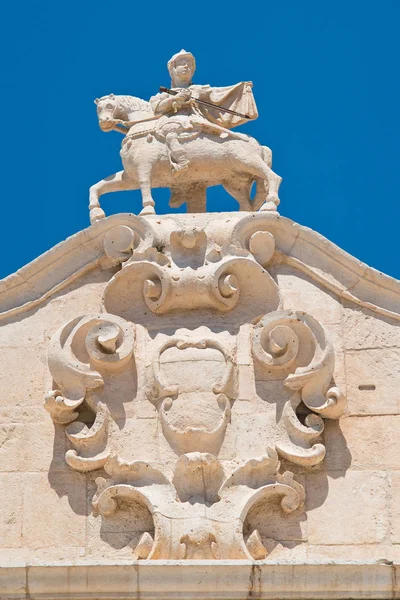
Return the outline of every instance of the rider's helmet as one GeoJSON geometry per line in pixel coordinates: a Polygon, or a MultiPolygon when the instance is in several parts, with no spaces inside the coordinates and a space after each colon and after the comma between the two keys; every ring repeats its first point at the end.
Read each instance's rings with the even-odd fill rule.
{"type": "Polygon", "coordinates": [[[193,72],[195,71],[196,65],[195,59],[192,53],[188,52],[183,49],[180,52],[172,56],[170,60],[168,61],[167,65],[170,76],[172,77],[172,70],[177,61],[182,58],[186,58],[188,61],[190,65],[193,72]]]}

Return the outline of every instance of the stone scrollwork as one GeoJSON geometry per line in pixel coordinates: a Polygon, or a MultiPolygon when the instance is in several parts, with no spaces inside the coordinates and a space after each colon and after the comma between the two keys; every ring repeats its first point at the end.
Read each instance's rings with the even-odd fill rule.
{"type": "Polygon", "coordinates": [[[332,380],[335,360],[333,344],[328,333],[316,319],[305,312],[285,310],[268,314],[261,318],[254,328],[252,338],[252,349],[254,358],[266,379],[281,379],[286,387],[301,394],[288,400],[283,409],[281,432],[282,437],[276,444],[276,448],[282,456],[297,464],[310,466],[321,461],[325,455],[325,448],[322,443],[311,444],[318,439],[324,428],[322,417],[334,419],[341,417],[346,405],[346,398],[339,388],[332,385],[332,380]],[[310,412],[303,423],[299,420],[296,411],[301,401],[310,412]]]}
{"type": "Polygon", "coordinates": [[[111,479],[100,478],[96,480],[98,488],[93,503],[95,511],[106,517],[118,511],[120,503],[128,501],[147,507],[152,516],[154,525],[154,539],[150,532],[145,532],[134,552],[135,558],[162,559],[256,559],[265,558],[267,552],[256,529],[245,541],[243,533],[244,522],[249,511],[258,503],[272,499],[279,499],[283,513],[290,513],[302,507],[305,496],[304,488],[295,480],[290,472],[279,474],[279,463],[277,453],[269,448],[267,455],[246,462],[226,477],[220,461],[212,454],[197,452],[184,454],[178,460],[171,480],[162,473],[159,464],[140,461],[128,463],[113,455],[104,466],[111,479]]]}
{"type": "Polygon", "coordinates": [[[154,381],[154,401],[159,407],[160,420],[165,437],[181,452],[188,452],[196,450],[217,452],[222,443],[231,412],[231,401],[236,397],[236,375],[232,356],[217,339],[203,337],[183,331],[183,336],[170,338],[158,348],[154,355],[152,364],[154,381]],[[211,358],[216,368],[209,373],[210,381],[200,382],[196,379],[190,384],[194,372],[201,373],[211,358]],[[168,372],[168,366],[180,359],[184,361],[179,372],[172,371],[172,376],[177,379],[172,382],[168,372]],[[193,414],[193,405],[199,409],[195,420],[193,414]],[[175,351],[170,359],[166,358],[169,350],[175,351]],[[190,366],[189,372],[184,366],[187,361],[190,366]],[[217,375],[215,380],[210,378],[217,375]]]}
{"type": "Polygon", "coordinates": [[[273,224],[265,213],[258,213],[250,217],[245,217],[238,222],[234,228],[232,234],[232,242],[235,246],[249,251],[253,256],[256,261],[264,267],[269,266],[273,263],[276,257],[276,242],[273,230],[273,224]]]}
{"type": "Polygon", "coordinates": [[[335,358],[333,344],[328,334],[315,318],[305,312],[288,310],[269,314],[263,317],[254,329],[253,338],[253,352],[255,357],[265,368],[269,372],[281,373],[284,377],[284,384],[292,390],[301,390],[303,403],[313,412],[329,418],[338,418],[343,412],[346,400],[344,396],[337,387],[330,386],[332,378],[335,358]]]}
{"type": "Polygon", "coordinates": [[[154,231],[150,224],[140,217],[131,216],[129,225],[116,225],[109,230],[104,237],[103,244],[105,257],[114,265],[125,263],[134,253],[140,253],[146,248],[153,245],[154,239],[154,231]]]}
{"type": "Polygon", "coordinates": [[[84,471],[96,469],[104,465],[109,455],[106,447],[109,416],[107,406],[97,399],[92,391],[104,385],[104,380],[101,372],[111,372],[123,368],[132,359],[134,336],[133,326],[122,319],[113,315],[102,314],[100,315],[79,317],[69,322],[58,330],[51,339],[48,354],[48,367],[54,382],[54,388],[46,394],[45,407],[50,414],[54,422],[66,425],[66,434],[75,449],[67,450],[66,460],[75,470],[84,471]],[[86,406],[86,412],[91,412],[95,419],[89,428],[85,422],[77,420],[84,402],[86,406]]]}
{"type": "MultiPolygon", "coordinates": [[[[168,244],[133,252],[131,258],[124,263],[122,270],[113,277],[105,289],[103,300],[106,311],[119,313],[122,304],[127,304],[140,295],[137,290],[141,285],[141,294],[147,308],[156,314],[165,314],[175,310],[213,309],[222,312],[232,311],[238,303],[241,296],[241,286],[245,286],[250,277],[265,297],[271,309],[279,308],[280,301],[279,290],[274,280],[266,270],[260,268],[258,262],[266,263],[271,250],[269,237],[266,243],[264,232],[255,237],[250,250],[227,245],[220,247],[207,237],[204,231],[193,228],[184,228],[171,232],[168,244]]],[[[127,245],[131,237],[124,233],[127,245]]]]}
{"type": "Polygon", "coordinates": [[[54,387],[46,396],[46,408],[55,422],[65,425],[65,433],[72,446],[66,453],[66,461],[73,469],[84,472],[104,469],[106,476],[96,478],[97,490],[92,503],[98,519],[118,519],[119,511],[136,510],[142,524],[141,537],[135,538],[134,559],[208,560],[265,559],[271,544],[256,515],[267,512],[286,520],[285,515],[303,511],[306,491],[290,471],[283,472],[278,457],[307,469],[323,460],[326,451],[321,439],[325,418],[338,419],[345,408],[345,397],[333,380],[336,353],[329,333],[310,313],[283,309],[276,268],[280,260],[282,243],[274,220],[264,215],[253,215],[234,222],[227,234],[214,224],[202,227],[178,226],[170,217],[160,229],[139,217],[108,229],[103,239],[105,268],[112,266],[112,275],[103,292],[103,313],[78,317],[68,322],[54,334],[49,345],[48,364],[54,387]],[[133,402],[122,420],[120,405],[125,396],[133,402]],[[146,446],[154,443],[149,455],[160,460],[150,460],[146,446]],[[134,342],[138,360],[133,364],[134,342]],[[250,451],[253,441],[259,452],[250,451]]]}

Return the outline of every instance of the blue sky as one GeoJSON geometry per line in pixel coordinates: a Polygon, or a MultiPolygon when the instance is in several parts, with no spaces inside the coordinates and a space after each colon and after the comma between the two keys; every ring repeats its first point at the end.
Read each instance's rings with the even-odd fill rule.
{"type": "MultiPolygon", "coordinates": [[[[400,279],[398,243],[400,214],[399,173],[400,107],[399,51],[400,2],[359,0],[268,0],[245,3],[226,1],[179,3],[96,0],[44,1],[29,0],[7,4],[2,9],[3,33],[1,40],[3,98],[1,149],[2,193],[1,262],[0,277],[6,276],[72,234],[88,226],[88,187],[100,179],[121,169],[119,150],[122,137],[117,133],[104,133],[98,128],[94,98],[111,92],[149,98],[162,85],[170,85],[165,62],[183,47],[193,52],[198,63],[194,82],[222,86],[252,79],[260,119],[239,128],[273,149],[273,169],[282,176],[280,213],[321,233],[348,252],[381,271],[400,279]]],[[[105,195],[101,203],[107,214],[140,211],[140,192],[105,195]]],[[[221,189],[216,188],[209,192],[209,210],[232,210],[238,205],[221,189]]],[[[155,191],[159,213],[169,212],[167,191],[155,191]]]]}

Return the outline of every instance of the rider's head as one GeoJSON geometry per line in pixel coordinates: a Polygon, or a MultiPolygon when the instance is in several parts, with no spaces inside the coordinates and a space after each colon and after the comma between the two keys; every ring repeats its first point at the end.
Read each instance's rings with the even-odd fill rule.
{"type": "Polygon", "coordinates": [[[178,87],[190,85],[196,68],[195,59],[191,53],[184,50],[182,50],[173,56],[168,62],[167,66],[171,77],[172,87],[178,87]]]}

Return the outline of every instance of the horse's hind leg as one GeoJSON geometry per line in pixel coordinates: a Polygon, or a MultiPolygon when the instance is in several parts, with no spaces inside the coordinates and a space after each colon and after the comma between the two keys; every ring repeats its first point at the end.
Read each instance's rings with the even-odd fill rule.
{"type": "Polygon", "coordinates": [[[247,159],[245,164],[253,175],[262,178],[268,182],[268,195],[265,202],[261,207],[260,210],[276,210],[276,208],[280,202],[278,194],[279,187],[282,180],[282,178],[275,173],[264,161],[261,157],[252,155],[250,159],[247,159]]]}
{"type": "Polygon", "coordinates": [[[104,211],[101,209],[99,201],[100,196],[106,193],[118,191],[124,191],[136,189],[138,188],[138,184],[126,175],[125,171],[120,171],[102,180],[90,187],[89,194],[89,200],[90,220],[91,224],[106,217],[104,211]]]}
{"type": "Polygon", "coordinates": [[[282,178],[275,173],[271,168],[265,165],[265,169],[267,170],[268,174],[268,194],[266,200],[259,210],[262,211],[276,211],[280,201],[278,194],[279,187],[282,180],[282,178]]]}

